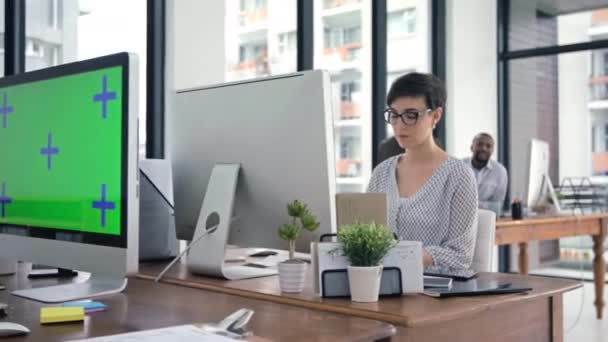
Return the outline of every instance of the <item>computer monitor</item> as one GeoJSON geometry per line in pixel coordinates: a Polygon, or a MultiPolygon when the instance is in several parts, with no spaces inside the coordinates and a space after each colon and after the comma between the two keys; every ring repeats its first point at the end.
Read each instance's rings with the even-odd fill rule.
{"type": "Polygon", "coordinates": [[[549,144],[544,141],[536,139],[531,139],[529,143],[528,156],[527,198],[527,204],[528,208],[532,209],[537,206],[542,205],[547,203],[547,193],[551,196],[554,208],[558,212],[561,210],[551,181],[549,175],[549,144]]]}
{"type": "MultiPolygon", "coordinates": [[[[235,245],[287,249],[287,243],[279,238],[277,230],[280,225],[289,221],[286,208],[288,202],[298,199],[305,202],[321,223],[318,234],[335,232],[335,167],[333,147],[333,121],[329,75],[322,71],[309,71],[284,75],[182,90],[175,95],[175,110],[167,118],[167,143],[173,168],[176,226],[178,238],[189,240],[193,237],[204,201],[210,208],[215,199],[204,196],[211,189],[210,178],[215,165],[229,163],[240,165],[234,200],[234,209],[229,223],[229,242],[235,245]]],[[[199,243],[209,244],[208,248],[221,248],[221,259],[225,242],[220,237],[214,245],[212,237],[199,243]]],[[[299,250],[308,250],[312,235],[304,233],[297,246],[299,250]]],[[[230,176],[226,176],[228,187],[219,194],[230,193],[230,176]]],[[[204,257],[209,259],[213,253],[207,250],[204,257]]],[[[205,223],[205,217],[199,222],[205,223]]]]}
{"type": "Polygon", "coordinates": [[[0,79],[0,158],[0,258],[19,260],[91,272],[88,282],[52,287],[16,290],[13,294],[44,302],[63,302],[121,291],[126,285],[125,276],[136,272],[138,263],[138,221],[139,217],[137,136],[138,91],[137,56],[125,53],[112,55],[11,76],[0,79]]]}

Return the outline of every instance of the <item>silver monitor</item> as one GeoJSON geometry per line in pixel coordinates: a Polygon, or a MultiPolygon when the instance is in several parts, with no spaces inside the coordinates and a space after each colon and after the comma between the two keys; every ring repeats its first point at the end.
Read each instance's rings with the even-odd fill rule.
{"type": "Polygon", "coordinates": [[[176,237],[175,230],[174,210],[171,166],[169,160],[159,159],[142,159],[140,163],[140,235],[145,237],[139,241],[139,261],[154,261],[163,260],[174,257],[178,254],[179,242],[176,237]]]}
{"type": "MultiPolygon", "coordinates": [[[[286,249],[288,244],[278,238],[277,228],[288,220],[286,206],[288,202],[298,199],[305,202],[321,223],[319,234],[335,232],[335,175],[330,85],[328,73],[320,71],[304,72],[178,91],[175,97],[175,111],[169,114],[167,120],[167,142],[173,169],[177,238],[192,240],[214,165],[231,163],[240,165],[232,216],[229,242],[236,245],[286,249]]],[[[297,248],[306,251],[313,236],[306,233],[297,248]]]]}
{"type": "Polygon", "coordinates": [[[0,127],[0,210],[0,258],[18,260],[83,271],[92,273],[87,282],[45,288],[19,289],[12,294],[45,302],[62,302],[118,292],[126,287],[126,275],[136,273],[138,264],[138,225],[139,213],[138,190],[137,120],[138,108],[138,65],[136,56],[125,53],[112,55],[11,76],[0,79],[0,111],[3,121],[0,127]]]}
{"type": "Polygon", "coordinates": [[[544,141],[536,139],[531,139],[529,143],[528,156],[527,199],[527,206],[530,208],[547,203],[547,196],[550,196],[556,211],[559,212],[560,208],[554,189],[549,176],[549,144],[544,141]]]}

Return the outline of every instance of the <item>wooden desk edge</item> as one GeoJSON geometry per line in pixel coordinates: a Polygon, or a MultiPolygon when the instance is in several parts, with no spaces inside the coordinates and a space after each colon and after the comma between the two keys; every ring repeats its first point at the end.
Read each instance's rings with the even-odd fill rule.
{"type": "Polygon", "coordinates": [[[506,228],[508,227],[525,225],[536,224],[546,224],[560,222],[576,221],[599,220],[608,218],[608,213],[597,213],[599,214],[583,215],[566,215],[562,216],[540,217],[535,217],[525,218],[521,220],[500,220],[500,219],[496,221],[496,229],[506,228]]]}
{"type": "MultiPolygon", "coordinates": [[[[380,321],[387,323],[396,324],[400,326],[410,326],[409,320],[397,315],[379,313],[374,311],[358,309],[356,310],[344,307],[324,304],[315,302],[308,300],[262,293],[254,291],[230,288],[222,286],[171,278],[163,278],[161,282],[179,286],[195,288],[253,299],[261,300],[279,304],[283,304],[321,311],[341,314],[380,321]]],[[[148,275],[137,273],[136,278],[154,281],[155,277],[148,275]]]]}
{"type": "MultiPolygon", "coordinates": [[[[471,315],[492,309],[491,305],[480,305],[463,312],[445,314],[426,319],[418,319],[414,321],[399,315],[384,313],[362,309],[354,309],[342,306],[320,303],[309,300],[263,293],[250,290],[229,288],[224,286],[173,278],[163,278],[161,282],[179,286],[195,288],[205,290],[265,301],[327,312],[342,314],[367,319],[376,320],[408,328],[419,327],[439,321],[444,322],[458,319],[465,315],[471,315]]],[[[542,298],[550,297],[580,288],[582,285],[578,283],[564,289],[548,291],[541,294],[536,294],[529,297],[532,300],[542,298]]],[[[517,296],[511,295],[506,295],[508,299],[498,305],[507,305],[520,300],[517,296]]],[[[154,276],[138,273],[136,277],[142,279],[154,281],[154,276]]]]}

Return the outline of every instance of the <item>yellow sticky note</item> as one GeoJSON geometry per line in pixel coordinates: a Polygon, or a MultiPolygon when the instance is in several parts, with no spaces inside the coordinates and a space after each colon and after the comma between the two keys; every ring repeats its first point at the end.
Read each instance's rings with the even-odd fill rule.
{"type": "Polygon", "coordinates": [[[80,321],[84,320],[84,307],[41,307],[40,320],[41,324],[67,322],[80,321]]]}

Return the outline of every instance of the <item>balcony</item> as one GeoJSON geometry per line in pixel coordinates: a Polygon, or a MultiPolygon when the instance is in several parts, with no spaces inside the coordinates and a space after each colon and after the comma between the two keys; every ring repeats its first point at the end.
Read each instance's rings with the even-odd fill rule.
{"type": "Polygon", "coordinates": [[[362,43],[353,43],[345,45],[337,47],[324,49],[324,58],[323,64],[327,69],[334,70],[342,70],[352,68],[356,68],[357,66],[351,64],[355,64],[360,61],[361,57],[362,47],[362,43]]]}
{"type": "Polygon", "coordinates": [[[345,177],[352,178],[361,176],[363,164],[361,160],[353,159],[338,159],[336,162],[336,177],[345,177]]]}
{"type": "Polygon", "coordinates": [[[361,109],[359,103],[351,101],[341,101],[340,106],[340,120],[348,120],[359,119],[361,116],[361,109]]]}
{"type": "Polygon", "coordinates": [[[589,109],[608,109],[608,76],[595,76],[590,79],[590,92],[589,101],[590,101],[588,105],[589,109]]]}
{"type": "Polygon", "coordinates": [[[236,80],[255,77],[266,76],[270,74],[270,70],[269,65],[266,58],[253,60],[240,62],[232,65],[229,69],[229,76],[230,80],[236,80]]]}
{"type": "Polygon", "coordinates": [[[323,3],[323,9],[331,9],[348,5],[354,4],[361,3],[361,0],[324,0],[323,3]]]}
{"type": "Polygon", "coordinates": [[[259,25],[266,22],[268,18],[268,12],[267,8],[257,8],[259,9],[241,11],[238,16],[240,26],[243,27],[259,25]]]}
{"type": "Polygon", "coordinates": [[[604,175],[608,174],[608,152],[597,152],[592,154],[592,173],[595,175],[604,175]]]}

